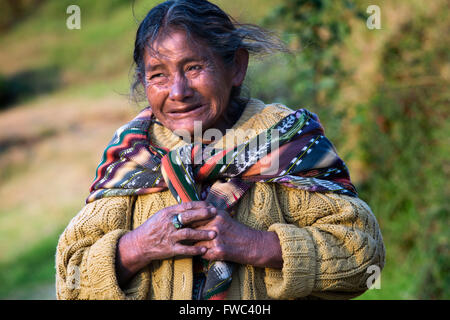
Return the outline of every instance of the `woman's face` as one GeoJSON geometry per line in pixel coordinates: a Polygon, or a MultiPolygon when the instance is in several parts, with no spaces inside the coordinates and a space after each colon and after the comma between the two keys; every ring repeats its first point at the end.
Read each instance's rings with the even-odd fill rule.
{"type": "Polygon", "coordinates": [[[210,48],[197,41],[190,40],[183,31],[174,30],[166,36],[162,37],[153,45],[154,53],[147,49],[144,55],[145,71],[145,86],[147,98],[155,116],[163,125],[173,131],[183,129],[194,135],[194,122],[198,121],[197,126],[201,121],[202,131],[220,126],[221,119],[228,105],[232,87],[242,84],[243,77],[237,76],[236,67],[226,67],[219,56],[215,55],[210,48]]]}

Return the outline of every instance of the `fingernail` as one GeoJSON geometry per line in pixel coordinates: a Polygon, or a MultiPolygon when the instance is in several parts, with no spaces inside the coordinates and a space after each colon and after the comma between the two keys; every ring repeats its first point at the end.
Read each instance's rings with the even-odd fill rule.
{"type": "Polygon", "coordinates": [[[202,254],[203,253],[205,253],[207,249],[204,247],[201,249],[202,254]]]}
{"type": "Polygon", "coordinates": [[[216,236],[216,232],[212,231],[211,230],[208,234],[208,235],[210,238],[214,238],[216,236]]]}
{"type": "Polygon", "coordinates": [[[210,209],[211,214],[212,213],[216,213],[217,211],[218,210],[214,207],[210,209]]]}

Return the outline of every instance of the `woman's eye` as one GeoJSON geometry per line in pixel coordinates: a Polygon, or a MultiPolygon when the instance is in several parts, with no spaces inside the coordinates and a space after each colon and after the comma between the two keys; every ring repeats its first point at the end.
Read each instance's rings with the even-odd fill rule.
{"type": "Polygon", "coordinates": [[[202,67],[199,65],[192,65],[194,66],[189,66],[187,70],[190,71],[196,71],[201,70],[202,67]]]}
{"type": "Polygon", "coordinates": [[[162,73],[157,73],[159,74],[154,74],[150,76],[150,80],[160,77],[164,76],[163,75],[162,73]]]}

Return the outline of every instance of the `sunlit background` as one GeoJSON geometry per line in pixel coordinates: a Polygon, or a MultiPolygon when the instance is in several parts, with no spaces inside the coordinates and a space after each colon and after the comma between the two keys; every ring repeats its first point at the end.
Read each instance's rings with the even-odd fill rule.
{"type": "MultiPolygon", "coordinates": [[[[378,288],[369,290],[357,299],[450,299],[449,258],[449,138],[450,22],[448,0],[345,1],[341,0],[263,0],[228,1],[214,1],[241,22],[255,23],[275,31],[288,43],[294,55],[277,55],[251,63],[245,94],[268,103],[281,102],[292,108],[305,107],[319,115],[328,135],[347,164],[361,197],[370,205],[379,222],[387,251],[386,262],[378,288]],[[371,13],[366,10],[372,4],[380,8],[380,29],[369,28],[371,13]]],[[[55,299],[55,249],[58,237],[70,220],[82,207],[104,148],[117,128],[132,118],[146,103],[131,103],[128,95],[132,72],[132,54],[137,24],[158,1],[142,0],[91,1],[87,0],[0,0],[0,299],[55,299]],[[78,5],[81,12],[81,29],[68,29],[66,8],[72,4],[78,5]]]]}

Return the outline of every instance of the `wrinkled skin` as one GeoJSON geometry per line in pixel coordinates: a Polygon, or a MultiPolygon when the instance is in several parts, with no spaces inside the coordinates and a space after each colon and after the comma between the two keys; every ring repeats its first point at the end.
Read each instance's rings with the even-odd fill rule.
{"type": "Polygon", "coordinates": [[[239,50],[236,55],[236,62],[232,67],[224,65],[221,58],[214,54],[211,49],[204,45],[199,41],[187,38],[184,32],[175,30],[156,42],[153,46],[153,50],[146,50],[144,57],[146,72],[143,80],[149,104],[155,116],[163,125],[171,130],[185,130],[192,135],[194,131],[194,121],[201,123],[203,129],[212,128],[223,129],[224,125],[232,126],[232,124],[226,124],[224,115],[229,103],[230,92],[233,86],[240,86],[244,80],[248,62],[248,53],[244,50],[239,50]]]}

